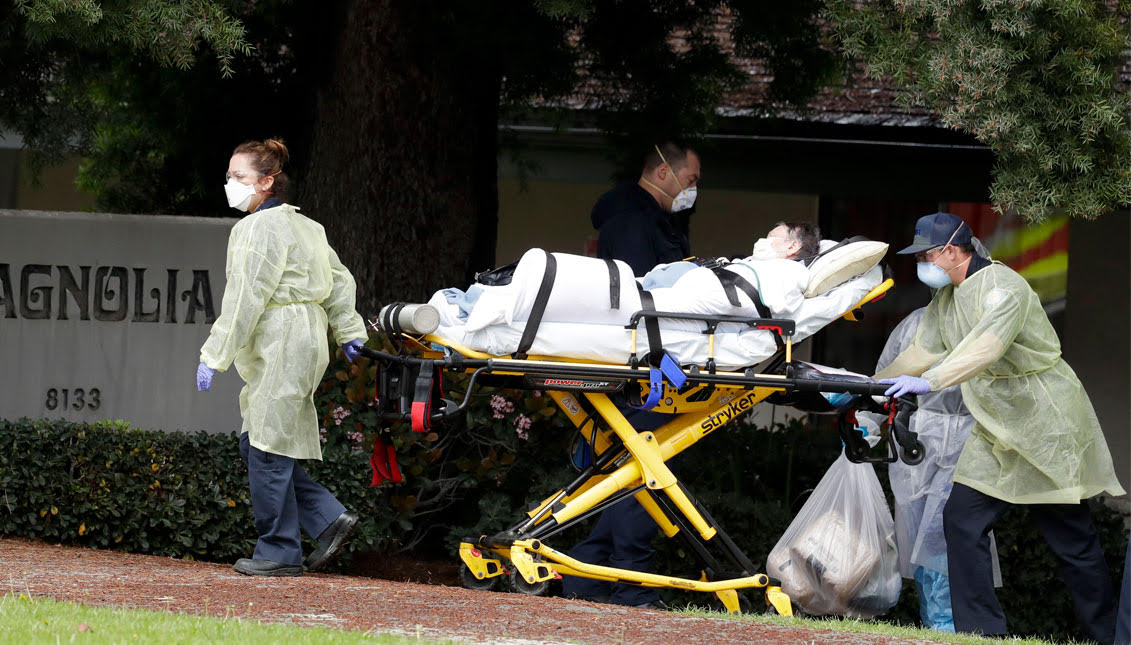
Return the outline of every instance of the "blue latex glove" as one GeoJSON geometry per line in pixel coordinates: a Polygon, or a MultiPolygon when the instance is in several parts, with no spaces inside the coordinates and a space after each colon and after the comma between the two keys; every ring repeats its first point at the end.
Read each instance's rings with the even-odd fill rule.
{"type": "Polygon", "coordinates": [[[884,392],[886,396],[895,397],[900,397],[909,394],[915,394],[917,395],[926,394],[932,391],[931,387],[926,379],[919,377],[907,375],[902,375],[895,378],[880,379],[879,384],[891,384],[893,386],[884,392]]]}
{"type": "Polygon", "coordinates": [[[196,380],[198,391],[209,391],[215,370],[209,367],[202,361],[198,366],[196,372],[196,380]]]}
{"type": "Polygon", "coordinates": [[[211,387],[211,377],[216,376],[216,370],[209,368],[205,363],[200,363],[197,367],[197,392],[207,392],[211,387]]]}
{"type": "Polygon", "coordinates": [[[360,353],[360,348],[364,346],[365,341],[360,339],[355,339],[345,343],[342,347],[343,352],[348,361],[351,363],[355,362],[360,353]]]}

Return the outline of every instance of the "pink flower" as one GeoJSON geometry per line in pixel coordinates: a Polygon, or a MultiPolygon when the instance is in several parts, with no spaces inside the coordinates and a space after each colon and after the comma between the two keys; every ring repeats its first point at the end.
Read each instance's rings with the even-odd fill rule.
{"type": "Polygon", "coordinates": [[[527,439],[529,435],[524,431],[529,430],[533,421],[525,415],[521,414],[515,418],[514,423],[518,436],[523,439],[527,439]]]}

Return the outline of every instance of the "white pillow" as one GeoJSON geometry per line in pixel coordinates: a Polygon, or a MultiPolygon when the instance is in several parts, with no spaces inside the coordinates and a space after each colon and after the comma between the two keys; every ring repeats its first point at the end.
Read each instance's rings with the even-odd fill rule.
{"type": "Polygon", "coordinates": [[[886,253],[889,245],[879,241],[863,240],[850,243],[835,249],[816,259],[809,268],[810,277],[803,295],[808,298],[822,294],[867,271],[880,262],[886,253]]]}

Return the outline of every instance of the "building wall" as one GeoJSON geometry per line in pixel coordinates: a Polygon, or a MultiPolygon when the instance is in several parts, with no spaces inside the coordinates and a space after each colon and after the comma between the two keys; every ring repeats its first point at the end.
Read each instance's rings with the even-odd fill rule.
{"type": "Polygon", "coordinates": [[[1131,214],[1123,211],[1110,214],[1091,222],[1073,221],[1070,225],[1070,241],[1067,306],[1065,313],[1065,333],[1061,339],[1064,356],[1081,380],[1090,396],[1106,436],[1120,480],[1125,489],[1131,491],[1131,357],[1131,254],[1131,214]]]}
{"type": "Polygon", "coordinates": [[[45,168],[36,177],[24,163],[20,164],[16,188],[14,208],[26,210],[84,211],[93,211],[95,207],[95,199],[89,194],[81,191],[75,184],[81,159],[71,158],[59,164],[45,168]]]}
{"type": "MultiPolygon", "coordinates": [[[[12,209],[62,211],[94,211],[95,201],[92,196],[79,190],[75,182],[81,161],[77,158],[71,158],[57,165],[45,168],[37,175],[31,171],[26,162],[26,156],[20,148],[0,146],[0,209],[12,209]]],[[[0,145],[6,140],[0,136],[0,145]]]]}

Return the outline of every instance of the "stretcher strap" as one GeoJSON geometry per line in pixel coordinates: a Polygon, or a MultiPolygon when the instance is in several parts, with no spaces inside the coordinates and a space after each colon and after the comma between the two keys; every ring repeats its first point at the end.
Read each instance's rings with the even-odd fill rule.
{"type": "Polygon", "coordinates": [[[722,285],[731,305],[741,307],[737,294],[737,289],[741,289],[752,301],[754,306],[760,317],[767,318],[773,318],[772,312],[762,301],[759,291],[744,278],[734,272],[718,267],[713,270],[722,285]]]}
{"type": "Polygon", "coordinates": [[[613,310],[619,310],[620,304],[620,276],[619,271],[614,261],[610,259],[605,259],[609,274],[610,302],[610,308],[613,310]]]}
{"type": "Polygon", "coordinates": [[[665,377],[678,389],[683,387],[687,380],[687,376],[671,356],[665,352],[662,356],[659,367],[651,367],[649,371],[649,392],[647,397],[640,406],[628,405],[634,409],[649,410],[658,404],[663,391],[663,378],[665,377]]]}
{"type": "MultiPolygon", "coordinates": [[[[743,277],[731,271],[720,268],[713,269],[732,305],[739,307],[736,289],[741,289],[752,301],[760,317],[765,318],[773,318],[773,313],[762,301],[759,291],[743,277]]],[[[780,333],[774,333],[773,337],[779,350],[783,348],[784,344],[780,333]]]]}
{"type": "Polygon", "coordinates": [[[822,252],[820,252],[808,259],[804,260],[805,266],[810,266],[819,258],[837,249],[852,243],[862,241],[871,241],[865,236],[859,235],[847,238],[822,252]]]}
{"type": "Polygon", "coordinates": [[[710,267],[719,281],[729,302],[733,307],[737,308],[742,307],[737,295],[737,290],[734,284],[733,277],[739,277],[732,272],[727,271],[725,272],[721,270],[721,267],[710,267]]]}
{"type": "Polygon", "coordinates": [[[394,334],[402,332],[402,330],[399,324],[399,315],[406,303],[400,302],[396,302],[384,308],[383,312],[384,316],[380,323],[381,328],[386,331],[394,334]]]}
{"type": "MultiPolygon", "coordinates": [[[[659,367],[661,359],[664,353],[660,332],[658,319],[654,316],[644,316],[644,323],[648,339],[649,351],[649,362],[655,367],[659,367]]],[[[651,294],[637,283],[637,286],[640,298],[642,310],[646,312],[655,312],[654,300],[651,294]]]]}
{"type": "Polygon", "coordinates": [[[661,394],[663,390],[662,383],[662,373],[660,369],[654,367],[649,369],[649,391],[646,400],[639,406],[634,406],[630,404],[630,407],[641,410],[648,410],[654,408],[659,402],[661,394]]]}
{"type": "MultiPolygon", "coordinates": [[[[678,388],[683,387],[686,381],[686,376],[672,357],[663,349],[658,320],[655,316],[644,316],[644,322],[648,337],[649,351],[648,355],[651,366],[649,373],[649,392],[645,401],[639,406],[629,406],[637,409],[646,410],[653,408],[658,404],[663,391],[662,382],[664,376],[678,388]]],[[[642,309],[647,312],[655,311],[653,296],[638,284],[638,288],[642,309]]]]}
{"type": "Polygon", "coordinates": [[[686,383],[687,377],[680,367],[670,355],[665,352],[660,363],[660,370],[677,389],[683,387],[686,383]]]}
{"type": "Polygon", "coordinates": [[[434,377],[437,370],[436,361],[426,361],[422,361],[415,383],[413,399],[411,405],[411,424],[414,432],[425,432],[431,428],[431,403],[436,385],[434,377]]]}
{"type": "Polygon", "coordinates": [[[394,446],[390,443],[386,445],[379,434],[375,438],[373,452],[370,458],[370,463],[372,471],[372,478],[369,487],[376,487],[386,480],[396,484],[404,481],[398,465],[394,446]]]}
{"type": "Polygon", "coordinates": [[[550,252],[544,252],[546,256],[545,268],[540,286],[517,349],[512,358],[526,359],[528,350],[532,345],[550,296],[556,275],[556,260],[550,252]]]}

